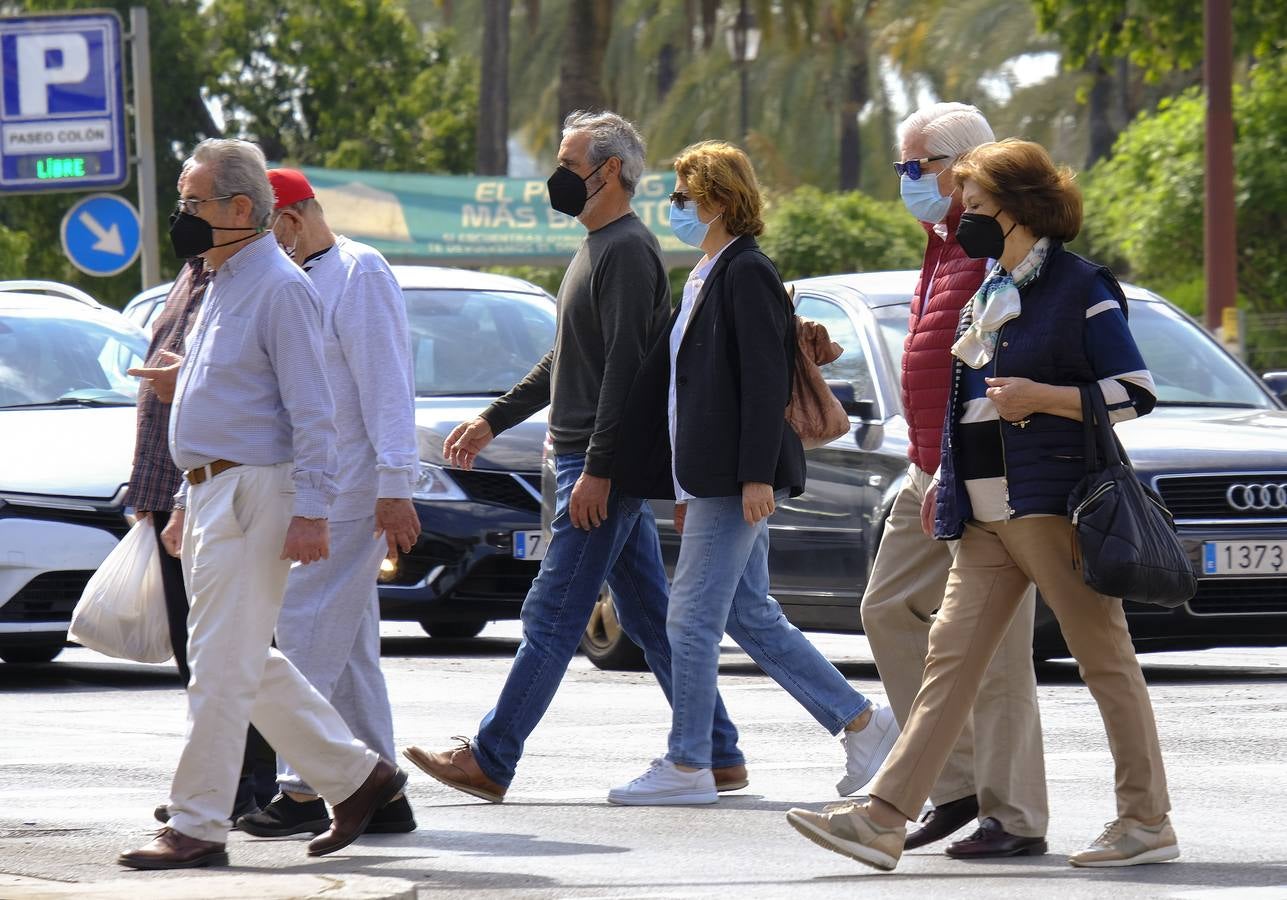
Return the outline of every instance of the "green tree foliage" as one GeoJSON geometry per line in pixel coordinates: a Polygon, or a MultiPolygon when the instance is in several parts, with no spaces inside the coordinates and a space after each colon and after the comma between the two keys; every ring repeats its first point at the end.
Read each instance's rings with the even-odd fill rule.
{"type": "MultiPolygon", "coordinates": [[[[27,0],[20,4],[0,3],[0,12],[11,13],[110,8],[117,11],[128,31],[129,7],[142,5],[149,10],[154,114],[153,118],[158,182],[155,203],[162,226],[175,200],[175,189],[181,161],[173,148],[190,146],[215,132],[200,93],[209,73],[200,12],[203,0],[27,0]]],[[[77,285],[104,302],[120,306],[140,289],[140,271],[137,263],[111,279],[85,276],[72,266],[61,251],[60,226],[64,215],[82,195],[73,193],[7,196],[0,205],[0,229],[7,228],[14,233],[8,238],[0,237],[0,267],[8,276],[49,279],[77,285]]],[[[165,277],[177,271],[177,263],[161,235],[161,261],[165,277]]],[[[131,182],[118,192],[137,204],[137,186],[131,182]]]]}
{"type": "Polygon", "coordinates": [[[338,168],[447,173],[470,172],[474,164],[477,109],[477,68],[472,60],[457,53],[449,31],[419,31],[396,0],[214,0],[208,11],[217,77],[210,92],[221,104],[229,133],[259,142],[270,159],[338,168]]]}
{"type": "Polygon", "coordinates": [[[30,249],[30,237],[26,232],[13,230],[0,226],[0,279],[17,279],[27,277],[27,260],[30,249]]]}
{"type": "MultiPolygon", "coordinates": [[[[1125,57],[1154,76],[1173,69],[1186,69],[1201,65],[1203,53],[1203,0],[1033,0],[1041,29],[1057,33],[1074,66],[1080,66],[1093,54],[1108,59],[1125,57]]],[[[1267,58],[1281,52],[1287,44],[1287,5],[1279,0],[1221,0],[1232,5],[1235,52],[1267,58]]]]}
{"type": "MultiPolygon", "coordinates": [[[[1204,98],[1196,88],[1162,103],[1154,113],[1143,115],[1119,137],[1111,157],[1087,172],[1085,189],[1087,238],[1091,254],[1124,270],[1132,278],[1162,289],[1199,279],[1203,273],[1204,143],[1204,98]]],[[[1283,253],[1283,234],[1287,227],[1287,63],[1280,56],[1256,66],[1245,85],[1234,86],[1234,113],[1237,132],[1235,151],[1237,206],[1238,274],[1240,293],[1254,312],[1282,310],[1287,294],[1287,257],[1283,253]]]]}
{"type": "Polygon", "coordinates": [[[913,268],[920,266],[926,235],[899,202],[879,201],[859,192],[828,194],[807,185],[780,197],[771,204],[766,216],[766,230],[761,240],[764,250],[776,262],[784,279],[847,272],[913,268]]]}

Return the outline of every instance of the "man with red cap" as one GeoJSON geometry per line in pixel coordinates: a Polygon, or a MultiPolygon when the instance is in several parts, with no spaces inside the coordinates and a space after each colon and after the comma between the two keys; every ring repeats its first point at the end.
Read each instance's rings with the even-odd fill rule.
{"type": "MultiPolygon", "coordinates": [[[[373,248],[333,234],[307,177],[295,169],[277,169],[267,172],[277,200],[271,226],[279,245],[309,276],[322,299],[322,329],[327,379],[334,398],[337,432],[338,492],[330,513],[330,558],[291,571],[276,631],[277,647],[333,706],[358,738],[387,759],[393,752],[392,718],[386,687],[381,671],[377,574],[383,557],[409,551],[420,535],[420,522],[411,500],[418,476],[418,456],[414,421],[414,383],[404,297],[385,259],[373,248]]],[[[264,837],[326,831],[329,819],[323,799],[280,757],[277,796],[260,812],[239,818],[238,824],[246,833],[264,837]]],[[[409,832],[417,827],[410,806],[401,795],[375,814],[366,833],[409,832]]]]}

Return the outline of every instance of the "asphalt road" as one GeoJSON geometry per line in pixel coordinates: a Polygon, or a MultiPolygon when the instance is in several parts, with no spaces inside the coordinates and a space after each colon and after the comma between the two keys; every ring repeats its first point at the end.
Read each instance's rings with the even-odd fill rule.
{"type": "MultiPolygon", "coordinates": [[[[618,808],[605,803],[608,787],[637,776],[664,747],[669,712],[650,675],[602,673],[578,657],[545,721],[533,736],[507,802],[497,807],[450,791],[412,768],[409,792],[421,826],[414,834],[363,839],[340,855],[308,861],[302,840],[261,840],[234,834],[230,869],[138,874],[115,866],[114,855],[148,840],[153,806],[164,800],[184,731],[184,701],[177,680],[166,667],[121,663],[75,647],[47,666],[0,665],[0,898],[219,898],[484,896],[544,898],[863,897],[1255,898],[1287,898],[1287,650],[1237,650],[1145,656],[1146,671],[1158,715],[1183,859],[1177,863],[1116,870],[1073,870],[1063,858],[1098,833],[1114,814],[1111,763],[1097,712],[1070,662],[1047,664],[1039,672],[1052,812],[1049,856],[1006,862],[952,862],[936,846],[908,853],[895,873],[880,874],[813,846],[785,824],[785,809],[830,802],[843,757],[841,747],[735,648],[727,646],[720,682],[749,758],[751,786],[709,808],[618,808]]],[[[430,642],[415,626],[385,625],[384,653],[399,743],[445,748],[454,734],[471,734],[505,678],[518,634],[514,623],[491,626],[478,641],[430,642]]],[[[864,638],[815,635],[816,642],[858,688],[882,697],[864,638]]]]}

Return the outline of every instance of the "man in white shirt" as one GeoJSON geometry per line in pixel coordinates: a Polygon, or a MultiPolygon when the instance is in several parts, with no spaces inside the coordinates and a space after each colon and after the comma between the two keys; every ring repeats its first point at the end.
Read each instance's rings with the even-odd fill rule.
{"type": "MultiPolygon", "coordinates": [[[[357,737],[386,759],[394,753],[391,710],[381,669],[377,575],[383,557],[409,551],[420,535],[420,521],[411,500],[419,470],[414,418],[414,387],[405,299],[385,259],[372,247],[333,234],[305,174],[291,168],[268,171],[276,199],[272,229],[280,246],[309,276],[322,300],[322,341],[327,380],[334,398],[338,464],[337,495],[330,512],[330,557],[291,572],[276,631],[277,647],[334,706],[357,737]]],[[[261,811],[239,818],[238,827],[250,834],[266,838],[326,830],[329,823],[325,803],[284,758],[279,758],[278,796],[261,811]]],[[[376,813],[365,833],[404,833],[417,828],[408,800],[401,795],[376,813]]]]}
{"type": "Polygon", "coordinates": [[[172,554],[181,555],[189,597],[189,727],[171,788],[168,823],[149,844],[117,857],[120,864],[141,870],[227,865],[226,836],[249,721],[331,801],[334,813],[328,830],[308,844],[312,857],[335,852],[362,835],[375,813],[402,791],[407,775],[355,738],[340,716],[271,642],[292,560],[305,565],[327,558],[330,548],[328,518],[336,490],[334,407],[323,364],[320,300],[308,277],[292,264],[264,230],[274,206],[260,148],[244,141],[210,139],[197,145],[180,178],[181,199],[169,226],[172,246],[180,258],[200,256],[213,275],[179,373],[169,426],[170,452],[184,479],[161,541],[172,554]]]}

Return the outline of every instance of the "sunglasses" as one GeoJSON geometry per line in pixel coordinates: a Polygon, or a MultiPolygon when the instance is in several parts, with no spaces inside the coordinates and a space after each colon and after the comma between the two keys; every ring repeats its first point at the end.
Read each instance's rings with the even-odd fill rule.
{"type": "Polygon", "coordinates": [[[905,162],[893,162],[896,173],[900,176],[906,175],[912,181],[918,180],[925,174],[922,167],[926,164],[947,159],[949,155],[939,155],[930,157],[909,160],[905,162]]]}
{"type": "Polygon", "coordinates": [[[669,196],[670,202],[674,204],[681,210],[685,209],[686,202],[692,202],[692,198],[685,192],[681,191],[674,191],[669,196]]]}

